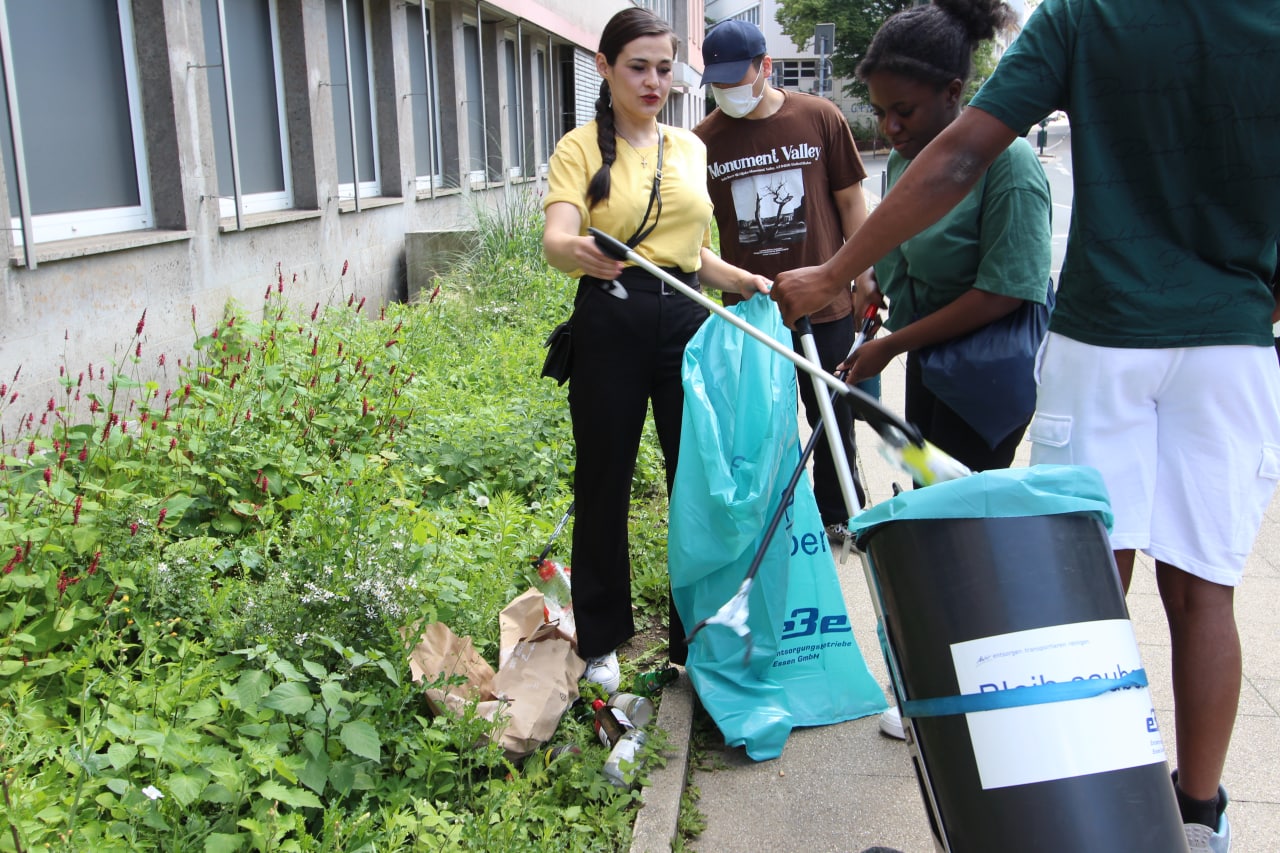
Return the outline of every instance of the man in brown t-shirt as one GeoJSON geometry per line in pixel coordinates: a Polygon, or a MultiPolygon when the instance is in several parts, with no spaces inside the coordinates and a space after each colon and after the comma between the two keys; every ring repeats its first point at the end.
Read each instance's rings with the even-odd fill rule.
{"type": "MultiPolygon", "coordinates": [[[[693,130],[707,146],[708,186],[719,230],[721,256],[735,265],[770,278],[782,271],[823,262],[832,256],[865,220],[867,211],[860,181],[867,177],[846,120],[834,104],[824,98],[781,90],[770,85],[772,62],[766,52],[764,36],[756,26],[738,19],[718,23],[705,38],[703,85],[709,85],[719,107],[693,130]]],[[[856,331],[851,290],[810,317],[822,365],[833,371],[847,355],[856,331]]],[[[846,510],[828,444],[823,440],[814,451],[814,493],[827,533],[837,545],[848,538],[846,510]]],[[[837,425],[851,466],[855,459],[851,411],[843,399],[836,400],[837,425]]],[[[810,426],[817,424],[820,414],[811,381],[800,376],[799,387],[810,426]]],[[[866,500],[857,484],[859,504],[866,500]]]]}

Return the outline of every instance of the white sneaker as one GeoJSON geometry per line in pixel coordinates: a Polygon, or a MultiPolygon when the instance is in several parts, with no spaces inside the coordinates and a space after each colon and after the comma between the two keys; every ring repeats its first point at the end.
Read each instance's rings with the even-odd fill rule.
{"type": "Polygon", "coordinates": [[[880,714],[879,727],[881,732],[886,735],[896,739],[905,740],[905,733],[900,711],[897,706],[892,706],[880,714]]]}
{"type": "Polygon", "coordinates": [[[1225,813],[1220,817],[1218,828],[1216,832],[1200,823],[1184,824],[1184,829],[1190,853],[1229,853],[1230,847],[1230,826],[1225,813]]]}
{"type": "MultiPolygon", "coordinates": [[[[1183,824],[1190,853],[1229,853],[1231,843],[1230,838],[1230,826],[1225,811],[1220,814],[1218,826],[1216,831],[1207,826],[1197,823],[1183,824]]],[[[1227,801],[1225,789],[1219,786],[1220,807],[1224,808],[1227,801]]]]}
{"type": "Polygon", "coordinates": [[[618,691],[620,684],[620,671],[619,664],[615,651],[607,655],[589,658],[582,679],[601,685],[606,694],[612,695],[618,691]]]}

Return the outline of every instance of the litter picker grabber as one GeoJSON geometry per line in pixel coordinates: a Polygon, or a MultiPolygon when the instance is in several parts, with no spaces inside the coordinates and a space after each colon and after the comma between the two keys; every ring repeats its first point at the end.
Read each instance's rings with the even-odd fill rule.
{"type": "Polygon", "coordinates": [[[536,568],[546,559],[550,552],[556,539],[559,537],[573,513],[576,501],[571,501],[562,517],[558,521],[541,553],[536,557],[532,559],[532,565],[536,568]]]}
{"type": "Polygon", "coordinates": [[[826,371],[816,360],[797,354],[792,348],[755,328],[699,291],[687,285],[637,253],[624,243],[598,229],[590,228],[589,232],[602,252],[616,259],[630,261],[791,362],[798,368],[833,392],[846,396],[853,410],[865,420],[884,442],[891,458],[917,481],[926,484],[968,475],[968,469],[925,440],[917,429],[882,405],[879,401],[826,371]]]}
{"type": "MultiPolygon", "coordinates": [[[[884,442],[886,454],[918,482],[931,483],[970,474],[966,467],[923,439],[918,430],[890,411],[877,400],[825,370],[819,363],[811,327],[805,317],[800,332],[805,356],[761,331],[635,252],[630,246],[595,228],[588,230],[600,250],[611,257],[632,262],[791,362],[813,380],[822,418],[805,451],[810,455],[820,435],[821,423],[834,422],[832,399],[835,394],[845,395],[853,409],[874,429],[884,442]]],[[[758,567],[788,502],[784,499],[766,531],[764,540],[736,594],[711,616],[699,622],[688,635],[688,641],[706,625],[719,624],[731,629],[747,642],[746,655],[751,652],[747,601],[758,567]]],[[[833,458],[848,512],[852,515],[858,508],[849,464],[839,437],[830,430],[833,458]]],[[[807,460],[806,454],[790,480],[786,494],[793,492],[807,460]]],[[[865,325],[854,345],[865,339],[867,329],[865,325]]]]}
{"type": "MultiPolygon", "coordinates": [[[[820,423],[834,422],[832,394],[846,395],[853,409],[881,436],[891,457],[919,482],[930,483],[967,475],[968,469],[923,439],[918,430],[890,411],[877,400],[825,370],[818,362],[812,331],[806,317],[800,332],[806,356],[799,355],[790,347],[757,329],[703,294],[663,270],[620,241],[593,227],[589,231],[602,252],[617,259],[632,262],[788,360],[812,378],[822,415],[820,423]]],[[[736,595],[712,616],[696,625],[689,635],[690,640],[705,624],[723,624],[750,642],[747,625],[747,597],[764,551],[761,547],[736,595]]],[[[858,509],[849,464],[838,436],[831,432],[833,457],[849,514],[858,509]]],[[[764,541],[766,545],[776,528],[781,516],[774,516],[764,541]]],[[[821,431],[816,428],[805,453],[810,455],[821,431]]],[[[790,481],[789,488],[793,492],[807,455],[790,481]]],[[[867,332],[865,325],[854,344],[860,344],[867,332]]]]}

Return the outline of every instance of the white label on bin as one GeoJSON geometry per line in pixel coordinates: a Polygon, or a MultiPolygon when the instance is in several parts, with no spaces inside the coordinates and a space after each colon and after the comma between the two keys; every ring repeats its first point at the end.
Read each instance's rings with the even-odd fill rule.
{"type": "MultiPolygon", "coordinates": [[[[1089,698],[966,714],[969,731],[983,789],[1028,784],[1143,766],[1167,760],[1148,688],[1128,688],[1089,698]]],[[[1120,678],[1142,666],[1131,622],[1122,619],[1093,621],[1021,631],[954,644],[950,647],[961,694],[987,693],[1055,682],[1120,678]]]]}

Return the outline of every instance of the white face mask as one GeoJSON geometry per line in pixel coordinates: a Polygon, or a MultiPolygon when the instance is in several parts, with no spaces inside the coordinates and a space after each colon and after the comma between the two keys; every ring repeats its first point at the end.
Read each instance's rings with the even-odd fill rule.
{"type": "Polygon", "coordinates": [[[712,87],[713,97],[717,105],[723,113],[732,118],[742,118],[748,115],[753,111],[763,98],[763,87],[760,95],[754,94],[755,84],[759,81],[763,71],[763,64],[755,80],[750,84],[727,88],[712,87]]]}

